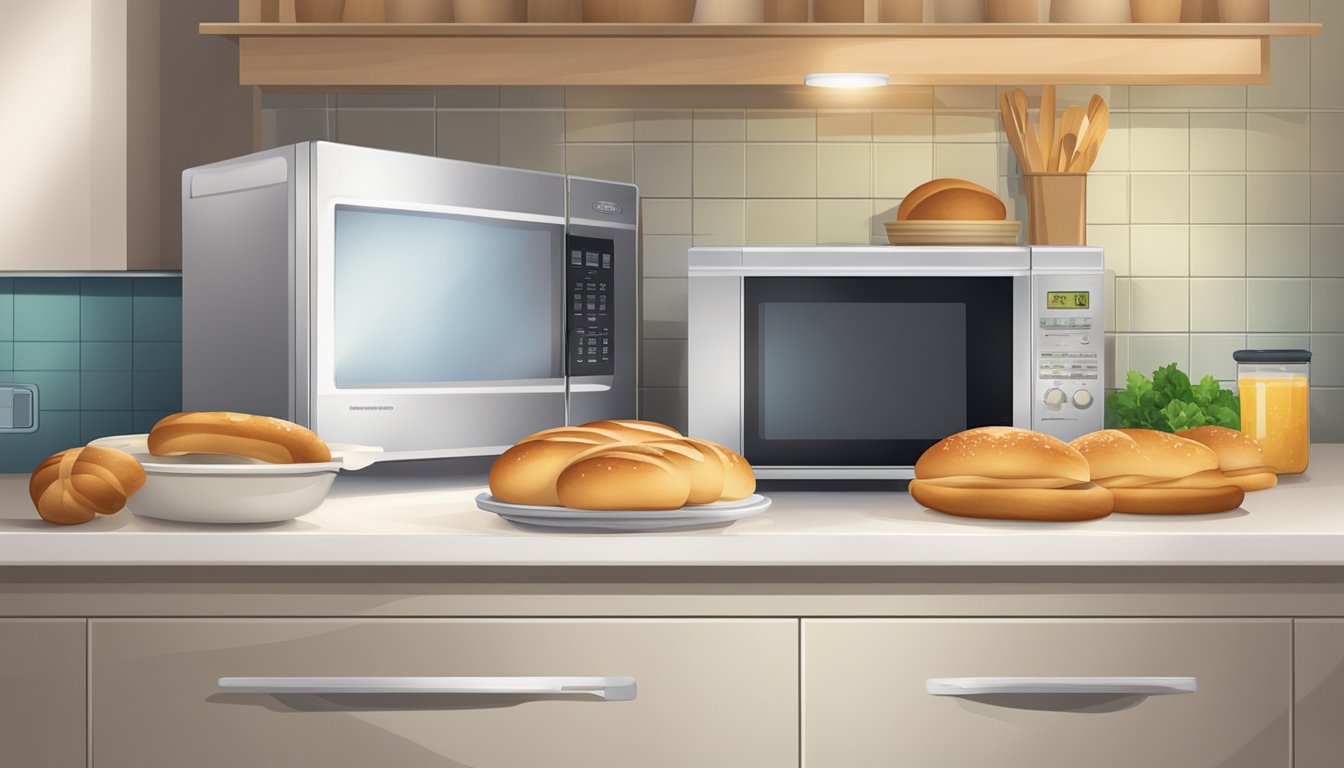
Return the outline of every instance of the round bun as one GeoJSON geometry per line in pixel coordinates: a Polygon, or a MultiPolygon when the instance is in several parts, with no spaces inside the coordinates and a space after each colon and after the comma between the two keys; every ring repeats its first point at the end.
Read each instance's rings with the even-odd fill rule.
{"type": "Polygon", "coordinates": [[[1091,480],[1087,460],[1070,445],[1051,436],[1028,430],[1010,427],[984,427],[964,431],[945,438],[926,450],[915,465],[915,478],[928,479],[958,476],[974,476],[999,479],[1059,479],[1074,484],[1086,484],[1091,480]]]}
{"type": "Polygon", "coordinates": [[[898,208],[897,221],[936,220],[960,220],[1001,221],[1006,219],[1007,213],[1005,205],[995,193],[984,187],[963,179],[946,178],[933,180],[917,187],[909,193],[898,208]]]}
{"type": "Polygon", "coordinates": [[[620,435],[622,440],[634,443],[683,438],[682,434],[671,427],[657,422],[637,420],[603,420],[581,425],[585,428],[592,428],[610,431],[620,435]]]}
{"type": "Polygon", "coordinates": [[[54,455],[41,462],[30,478],[30,496],[41,518],[49,522],[62,525],[72,525],[90,521],[98,514],[113,514],[124,507],[128,498],[144,485],[146,477],[143,467],[129,454],[110,448],[92,446],[70,449],[54,455]]]}
{"type": "Polygon", "coordinates": [[[1265,461],[1262,447],[1255,439],[1241,431],[1217,426],[1205,426],[1178,432],[1178,436],[1197,441],[1213,450],[1226,477],[1247,492],[1262,490],[1272,487],[1277,483],[1277,476],[1274,471],[1265,461]]]}
{"type": "Polygon", "coordinates": [[[642,444],[599,447],[575,458],[560,474],[556,484],[556,492],[562,505],[569,508],[604,511],[621,510],[664,510],[680,508],[686,504],[691,492],[691,482],[689,476],[666,458],[663,450],[642,444]]]}
{"type": "Polygon", "coordinates": [[[688,475],[691,486],[690,493],[686,503],[693,505],[709,504],[718,501],[723,495],[725,476],[725,465],[720,453],[702,442],[683,439],[675,441],[656,441],[642,444],[665,451],[663,456],[688,475]]]}
{"type": "Polygon", "coordinates": [[[164,456],[191,453],[220,454],[247,457],[278,464],[326,462],[331,460],[331,453],[324,441],[313,432],[295,423],[272,417],[229,412],[189,412],[173,414],[162,419],[153,427],[147,439],[150,454],[164,456]]]}
{"type": "Polygon", "coordinates": [[[1115,500],[1115,511],[1120,513],[1177,515],[1192,514],[1207,514],[1228,511],[1240,506],[1244,498],[1244,490],[1237,485],[1232,484],[1211,488],[1110,488],[1115,500]]]}
{"type": "Polygon", "coordinates": [[[1219,469],[1219,460],[1213,450],[1195,441],[1160,431],[1139,429],[1103,430],[1082,436],[1071,443],[1085,458],[1091,469],[1092,478],[1101,484],[1107,485],[1106,479],[1114,477],[1131,477],[1146,478],[1155,482],[1182,478],[1209,470],[1219,469]]]}
{"type": "Polygon", "coordinates": [[[724,486],[720,501],[735,501],[749,498],[756,491],[756,479],[751,466],[742,455],[721,444],[706,440],[688,438],[691,442],[703,445],[717,454],[725,469],[724,486]]]}
{"type": "Polygon", "coordinates": [[[1055,522],[1083,521],[1105,517],[1112,512],[1113,498],[1110,491],[1094,484],[1088,483],[1067,488],[958,488],[918,479],[911,481],[909,489],[914,500],[930,509],[957,516],[1011,520],[1055,522]]]}
{"type": "Polygon", "coordinates": [[[489,475],[489,489],[495,498],[508,503],[538,506],[553,506],[561,504],[556,489],[556,482],[561,472],[575,456],[596,446],[620,443],[613,433],[604,433],[599,430],[587,430],[579,433],[566,435],[556,434],[548,438],[528,440],[510,448],[493,463],[489,475]]]}

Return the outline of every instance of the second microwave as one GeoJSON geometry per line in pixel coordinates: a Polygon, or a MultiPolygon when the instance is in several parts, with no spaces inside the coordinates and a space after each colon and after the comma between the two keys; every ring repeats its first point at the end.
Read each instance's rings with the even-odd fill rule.
{"type": "Polygon", "coordinates": [[[728,445],[743,454],[762,479],[910,479],[917,458],[938,440],[969,428],[1002,425],[1036,429],[1066,441],[1102,428],[1105,366],[1103,253],[1096,248],[942,247],[857,247],[775,248],[691,248],[688,260],[688,412],[690,433],[728,445]]]}

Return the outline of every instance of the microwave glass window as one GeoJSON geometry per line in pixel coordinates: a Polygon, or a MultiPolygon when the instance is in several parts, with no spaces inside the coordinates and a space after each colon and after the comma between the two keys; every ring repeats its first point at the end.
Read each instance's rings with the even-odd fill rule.
{"type": "Polygon", "coordinates": [[[338,388],[364,388],[522,382],[561,377],[563,357],[560,296],[564,237],[562,225],[463,216],[338,206],[335,214],[334,303],[335,380],[338,388]]]}
{"type": "Polygon", "coordinates": [[[759,349],[762,377],[759,397],[761,436],[767,440],[932,440],[966,429],[966,306],[960,303],[814,303],[763,303],[759,309],[759,349]]]}

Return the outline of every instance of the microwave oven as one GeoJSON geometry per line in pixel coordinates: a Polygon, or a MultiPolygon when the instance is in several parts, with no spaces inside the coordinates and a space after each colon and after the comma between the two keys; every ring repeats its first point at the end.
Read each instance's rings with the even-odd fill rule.
{"type": "Polygon", "coordinates": [[[690,433],[726,444],[744,455],[761,479],[900,480],[913,478],[913,464],[926,449],[951,434],[981,426],[1006,425],[1035,429],[1066,441],[1102,428],[1105,373],[1103,251],[1084,247],[845,247],[785,248],[692,248],[688,255],[688,416],[690,433]]]}
{"type": "Polygon", "coordinates": [[[186,410],[228,410],[277,416],[303,424],[330,441],[383,446],[386,460],[492,455],[543,427],[636,415],[637,230],[638,196],[635,186],[324,142],[306,142],[187,170],[183,175],[183,405],[186,410]]]}

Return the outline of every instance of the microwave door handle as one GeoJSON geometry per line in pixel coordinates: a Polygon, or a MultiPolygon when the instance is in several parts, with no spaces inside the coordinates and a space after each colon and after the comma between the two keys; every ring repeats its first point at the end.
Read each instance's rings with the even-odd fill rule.
{"type": "Polygon", "coordinates": [[[605,392],[611,390],[614,382],[614,375],[592,375],[588,376],[574,376],[569,378],[569,389],[571,393],[578,392],[605,392]]]}

